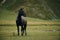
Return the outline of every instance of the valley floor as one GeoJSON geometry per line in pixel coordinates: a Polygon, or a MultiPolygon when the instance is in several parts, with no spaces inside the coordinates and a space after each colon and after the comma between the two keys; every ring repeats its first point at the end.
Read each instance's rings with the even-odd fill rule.
{"type": "MultiPolygon", "coordinates": [[[[14,20],[10,21],[6,20],[1,20],[0,23],[0,40],[60,40],[60,22],[56,22],[48,21],[39,21],[41,22],[37,21],[28,21],[27,30],[27,36],[20,36],[22,35],[18,36],[17,35],[17,31],[16,27],[15,22],[14,20]]],[[[20,27],[20,29],[21,29],[21,28],[20,27]]],[[[20,31],[20,33],[21,33],[21,32],[20,31]]]]}

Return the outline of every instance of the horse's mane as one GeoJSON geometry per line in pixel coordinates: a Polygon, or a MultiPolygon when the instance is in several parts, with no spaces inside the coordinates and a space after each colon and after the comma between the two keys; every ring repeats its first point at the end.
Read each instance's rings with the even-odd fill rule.
{"type": "Polygon", "coordinates": [[[21,20],[26,22],[27,20],[27,18],[23,16],[21,16],[21,20]]]}

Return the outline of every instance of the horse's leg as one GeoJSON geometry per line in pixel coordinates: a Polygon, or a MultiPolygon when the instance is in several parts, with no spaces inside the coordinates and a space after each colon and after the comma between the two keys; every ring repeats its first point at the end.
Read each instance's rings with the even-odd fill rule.
{"type": "Polygon", "coordinates": [[[19,26],[17,26],[17,27],[18,37],[19,35],[19,26]]]}
{"type": "Polygon", "coordinates": [[[21,27],[21,36],[23,36],[24,30],[23,24],[21,27]]]}
{"type": "Polygon", "coordinates": [[[26,29],[27,25],[26,23],[24,26],[24,31],[26,36],[27,34],[26,29]]]}

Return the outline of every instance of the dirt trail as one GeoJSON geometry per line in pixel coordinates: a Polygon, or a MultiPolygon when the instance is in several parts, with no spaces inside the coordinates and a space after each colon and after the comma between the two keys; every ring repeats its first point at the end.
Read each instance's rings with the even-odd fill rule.
{"type": "MultiPolygon", "coordinates": [[[[29,24],[60,24],[60,22],[56,22],[48,21],[41,21],[39,22],[35,21],[37,22],[31,21],[26,22],[29,24]]],[[[0,24],[15,24],[15,21],[14,20],[10,21],[2,20],[1,19],[0,24]]]]}

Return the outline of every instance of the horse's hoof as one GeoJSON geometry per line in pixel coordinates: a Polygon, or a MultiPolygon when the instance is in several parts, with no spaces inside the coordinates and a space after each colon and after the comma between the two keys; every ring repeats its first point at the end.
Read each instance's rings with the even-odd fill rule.
{"type": "Polygon", "coordinates": [[[19,37],[19,34],[18,35],[19,37]]]}
{"type": "Polygon", "coordinates": [[[27,36],[27,33],[25,33],[25,36],[27,36]]]}
{"type": "Polygon", "coordinates": [[[23,36],[23,34],[20,35],[23,36]]]}
{"type": "Polygon", "coordinates": [[[19,36],[19,35],[18,34],[18,36],[19,36]]]}

